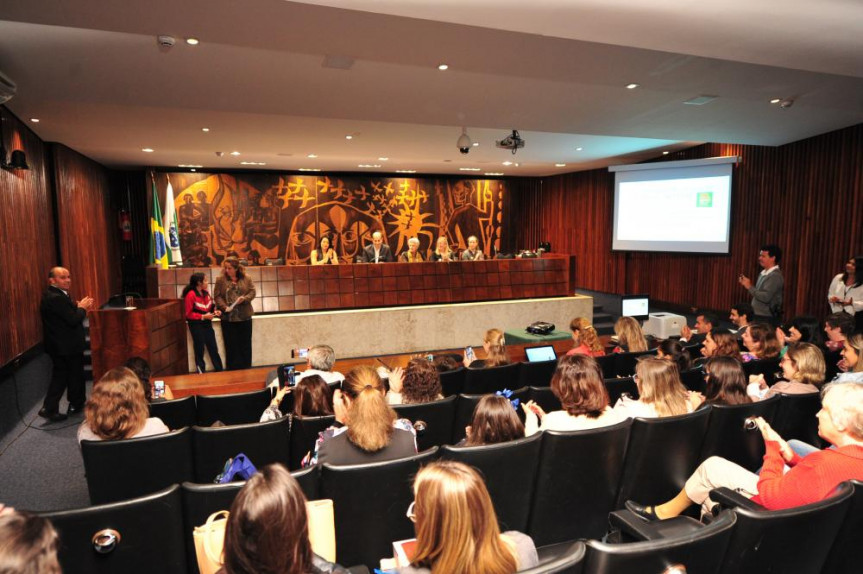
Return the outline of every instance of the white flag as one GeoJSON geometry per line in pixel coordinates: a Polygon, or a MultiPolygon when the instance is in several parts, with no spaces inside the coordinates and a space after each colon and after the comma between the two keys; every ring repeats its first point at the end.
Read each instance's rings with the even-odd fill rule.
{"type": "Polygon", "coordinates": [[[178,220],[174,204],[174,193],[169,180],[167,186],[165,210],[163,219],[164,223],[167,247],[168,261],[172,264],[182,264],[182,258],[179,240],[179,229],[178,220]]]}

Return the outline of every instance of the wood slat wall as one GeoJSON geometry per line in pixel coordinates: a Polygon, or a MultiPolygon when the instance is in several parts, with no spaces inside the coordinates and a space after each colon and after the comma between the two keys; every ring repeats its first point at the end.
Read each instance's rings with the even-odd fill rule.
{"type": "Polygon", "coordinates": [[[41,294],[47,280],[47,272],[55,259],[52,206],[46,174],[46,147],[40,139],[4,108],[2,114],[4,118],[3,135],[5,146],[11,155],[12,148],[25,150],[30,170],[22,171],[0,170],[0,197],[2,201],[0,212],[0,268],[4,270],[5,280],[0,288],[0,306],[3,312],[0,321],[0,365],[4,365],[41,341],[42,331],[38,308],[41,294]]]}
{"type": "Polygon", "coordinates": [[[544,178],[541,184],[510,185],[508,212],[519,215],[505,230],[508,244],[533,248],[541,241],[551,241],[554,251],[575,254],[577,286],[614,293],[649,293],[653,299],[687,306],[725,309],[749,296],[735,281],[741,271],[753,278],[758,271],[757,254],[761,244],[774,241],[785,250],[782,266],[786,279],[785,299],[786,317],[806,313],[822,316],[827,313],[826,292],[829,282],[850,255],[863,251],[863,124],[779,147],[707,144],[666,157],[671,160],[737,155],[743,160],[734,170],[733,185],[731,254],[722,256],[611,252],[613,201],[613,175],[603,169],[544,178]]]}

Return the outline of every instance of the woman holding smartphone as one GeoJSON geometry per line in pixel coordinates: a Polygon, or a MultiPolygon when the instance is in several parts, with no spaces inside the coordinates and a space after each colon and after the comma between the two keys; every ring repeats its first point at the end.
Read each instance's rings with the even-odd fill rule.
{"type": "Polygon", "coordinates": [[[215,371],[223,371],[223,365],[219,354],[211,319],[221,316],[221,311],[215,309],[215,303],[206,288],[204,273],[193,273],[190,278],[189,283],[182,292],[185,308],[185,316],[192,336],[195,361],[198,373],[206,372],[206,365],[204,357],[205,348],[209,353],[215,371]]]}
{"type": "Polygon", "coordinates": [[[255,287],[251,279],[246,275],[243,267],[236,257],[227,257],[223,263],[223,274],[217,279],[214,291],[216,307],[221,311],[221,322],[226,354],[227,370],[234,370],[250,368],[252,363],[252,317],[254,313],[251,303],[256,294],[255,287]]]}

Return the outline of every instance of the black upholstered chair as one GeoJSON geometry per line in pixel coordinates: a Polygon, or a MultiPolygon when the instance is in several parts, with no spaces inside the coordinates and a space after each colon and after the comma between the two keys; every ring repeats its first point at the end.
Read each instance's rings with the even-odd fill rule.
{"type": "Polygon", "coordinates": [[[452,443],[452,434],[457,396],[451,396],[440,400],[427,403],[399,405],[392,405],[399,418],[404,418],[412,421],[417,437],[417,449],[421,452],[435,446],[439,446],[452,443]]]}
{"type": "Polygon", "coordinates": [[[688,390],[690,390],[702,393],[702,394],[706,392],[706,383],[703,369],[701,367],[697,367],[685,371],[680,374],[681,378],[681,381],[688,390]]]}
{"type": "Polygon", "coordinates": [[[442,388],[442,393],[445,397],[457,395],[463,392],[466,370],[463,366],[450,371],[441,372],[440,376],[442,388]]]}
{"type": "Polygon", "coordinates": [[[463,394],[480,394],[493,393],[505,389],[513,389],[518,387],[518,375],[519,363],[512,363],[505,365],[475,369],[470,368],[466,369],[465,380],[463,394]]]}
{"type": "Polygon", "coordinates": [[[392,556],[392,542],[414,537],[413,523],[406,516],[407,508],[413,500],[412,481],[421,466],[437,458],[437,447],[408,458],[385,462],[360,465],[335,466],[328,463],[322,465],[320,480],[320,497],[334,500],[337,560],[340,564],[363,564],[370,568],[378,567],[381,558],[392,556]]]}
{"type": "Polygon", "coordinates": [[[842,359],[841,350],[832,351],[828,350],[823,352],[826,369],[824,381],[829,382],[839,373],[838,362],[842,359]]]}
{"type": "Polygon", "coordinates": [[[859,553],[863,545],[863,480],[853,480],[848,483],[853,487],[854,493],[844,520],[835,538],[822,572],[832,574],[851,574],[860,571],[860,560],[859,553]]]}
{"type": "Polygon", "coordinates": [[[558,398],[555,396],[550,387],[538,387],[532,386],[529,390],[528,400],[536,402],[546,413],[561,410],[562,406],[558,398]]]}
{"type": "Polygon", "coordinates": [[[219,420],[226,425],[245,424],[257,422],[272,399],[272,392],[268,387],[257,391],[213,396],[199,395],[197,399],[197,426],[209,426],[219,420]]]}
{"type": "Polygon", "coordinates": [[[129,499],[158,491],[171,485],[193,480],[192,431],[188,428],[164,434],[131,439],[108,441],[81,441],[81,448],[90,499],[92,504],[101,504],[129,499]]]}
{"type": "Polygon", "coordinates": [[[193,433],[195,480],[202,483],[213,482],[217,475],[221,473],[227,460],[242,452],[258,468],[273,463],[289,464],[290,430],[290,418],[284,417],[275,421],[220,427],[193,427],[193,433]]]}
{"type": "Polygon", "coordinates": [[[181,490],[183,514],[184,539],[190,574],[195,574],[199,572],[196,558],[193,531],[195,527],[203,525],[212,513],[222,510],[229,510],[238,492],[244,486],[245,482],[240,481],[226,484],[200,484],[188,482],[182,484],[181,490]]]}
{"type": "Polygon", "coordinates": [[[176,484],[166,489],[138,498],[80,509],[39,513],[50,520],[59,534],[60,542],[58,554],[64,574],[111,574],[119,572],[126,574],[149,574],[157,572],[165,574],[187,574],[187,558],[183,527],[183,515],[180,486],[176,484]]]}
{"type": "Polygon", "coordinates": [[[526,531],[531,505],[531,494],[534,490],[542,437],[541,433],[537,433],[530,437],[503,443],[470,447],[443,446],[440,451],[440,457],[465,463],[479,470],[483,476],[492,499],[502,531],[509,530],[526,531]]]}
{"type": "Polygon", "coordinates": [[[608,378],[604,379],[604,383],[609,396],[610,403],[613,407],[623,393],[628,393],[633,399],[637,399],[639,396],[637,386],[633,378],[631,377],[626,377],[624,378],[608,378]]]}
{"type": "Polygon", "coordinates": [[[615,358],[615,376],[620,377],[632,377],[635,373],[636,365],[640,357],[650,355],[656,355],[656,350],[649,350],[647,351],[633,352],[615,353],[611,355],[615,358]]]}
{"type": "Polygon", "coordinates": [[[616,359],[613,353],[607,355],[595,357],[595,359],[601,369],[603,374],[603,378],[607,379],[616,378],[616,359]]]}
{"type": "Polygon", "coordinates": [[[681,490],[685,482],[701,461],[699,456],[710,413],[709,409],[701,409],[692,413],[676,416],[651,419],[637,418],[633,420],[624,469],[622,474],[616,508],[622,508],[625,500],[669,500],[681,490]]]}
{"type": "Polygon", "coordinates": [[[161,419],[170,429],[176,430],[195,425],[197,420],[196,405],[195,395],[191,395],[183,398],[167,401],[157,402],[149,404],[150,416],[161,419]]]}
{"type": "Polygon", "coordinates": [[[305,469],[294,471],[291,474],[298,482],[307,500],[315,500],[320,498],[319,492],[320,490],[320,468],[317,464],[305,469]]]}
{"type": "Polygon", "coordinates": [[[538,549],[539,557],[539,564],[535,567],[517,571],[520,574],[579,574],[583,572],[586,549],[583,541],[568,542],[555,545],[544,554],[542,549],[538,549]]]}
{"type": "Polygon", "coordinates": [[[769,359],[754,360],[743,363],[744,372],[746,373],[747,378],[752,375],[762,374],[768,386],[772,386],[775,382],[776,378],[775,376],[778,371],[780,371],[779,362],[779,358],[769,359]]]}
{"type": "Polygon", "coordinates": [[[762,461],[765,450],[764,440],[758,429],[750,430],[744,429],[744,420],[750,417],[763,417],[768,423],[772,422],[779,403],[779,397],[772,397],[758,402],[736,405],[711,405],[707,429],[701,449],[700,460],[704,460],[711,456],[719,456],[732,461],[754,472],[762,466],[762,461]]]}
{"type": "Polygon", "coordinates": [[[526,362],[519,363],[518,381],[517,386],[522,387],[528,386],[546,387],[550,386],[552,376],[556,369],[558,362],[556,358],[548,361],[526,362]]]}
{"type": "Polygon", "coordinates": [[[779,394],[780,401],[772,425],[774,429],[784,440],[798,439],[815,446],[823,446],[824,444],[818,435],[818,423],[816,415],[821,408],[821,400],[820,393],[815,392],[804,394],[779,394]]]}
{"type": "Polygon", "coordinates": [[[301,468],[303,459],[307,453],[314,451],[316,441],[320,433],[335,423],[335,418],[332,414],[327,416],[311,417],[293,417],[290,438],[290,448],[289,469],[293,471],[301,468]]]}
{"type": "Polygon", "coordinates": [[[585,574],[662,574],[671,564],[680,564],[685,566],[687,574],[719,574],[724,557],[729,553],[729,543],[735,528],[737,516],[732,512],[724,512],[709,525],[699,529],[673,537],[621,544],[608,544],[593,540],[588,541],[584,570],[585,574]]]}
{"type": "MultiPolygon", "coordinates": [[[[485,394],[460,394],[456,403],[451,444],[455,444],[465,438],[465,427],[471,423],[476,406],[485,394]]],[[[529,395],[529,388],[514,389],[510,400],[519,399],[520,403],[524,403],[527,399],[529,395]]],[[[524,420],[524,413],[520,405],[516,411],[520,419],[524,420]]]]}
{"type": "Polygon", "coordinates": [[[539,546],[582,538],[601,537],[606,531],[608,513],[615,508],[618,481],[624,465],[624,457],[632,422],[628,420],[615,425],[592,430],[563,432],[544,430],[539,463],[536,472],[537,477],[527,532],[539,546]]]}

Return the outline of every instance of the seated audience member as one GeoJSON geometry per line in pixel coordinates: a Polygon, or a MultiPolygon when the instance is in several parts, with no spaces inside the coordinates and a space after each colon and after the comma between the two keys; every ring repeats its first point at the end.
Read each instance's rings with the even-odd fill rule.
{"type": "Polygon", "coordinates": [[[639,400],[623,395],[613,408],[621,418],[658,418],[685,414],[693,410],[692,406],[688,399],[688,392],[680,380],[678,369],[674,363],[653,357],[645,357],[638,361],[634,378],[639,394],[639,400]]]}
{"type": "Polygon", "coordinates": [[[149,418],[149,406],[146,400],[143,386],[137,376],[129,369],[122,366],[109,370],[94,386],[90,397],[85,406],[85,419],[79,428],[77,436],[79,442],[83,440],[112,440],[143,437],[171,432],[161,419],[155,417],[149,418]]]}
{"type": "Polygon", "coordinates": [[[478,240],[476,236],[470,236],[468,239],[468,248],[461,253],[461,260],[466,261],[479,261],[484,260],[484,253],[478,248],[478,240]]]}
{"type": "Polygon", "coordinates": [[[533,401],[528,401],[523,407],[526,416],[525,427],[525,435],[529,436],[541,430],[556,430],[563,431],[591,429],[615,424],[625,419],[610,407],[608,394],[603,380],[601,368],[592,357],[585,355],[574,355],[561,358],[551,381],[551,391],[560,402],[563,410],[545,413],[542,408],[533,401]]]}
{"type": "Polygon", "coordinates": [[[626,508],[647,520],[664,519],[679,515],[692,504],[701,504],[705,513],[710,513],[714,504],[709,498],[710,491],[723,486],[737,491],[770,510],[782,510],[812,503],[828,498],[839,483],[852,479],[863,479],[863,383],[827,384],[822,391],[822,408],[817,415],[819,436],[835,447],[817,451],[805,457],[798,456],[780,436],[760,416],[756,421],[765,441],[766,452],[760,474],[755,474],[721,457],[710,457],[700,465],[687,481],[682,491],[672,500],[656,506],[644,506],[633,501],[626,501],[626,508]],[[792,468],[785,473],[785,464],[792,468]]]}
{"type": "Polygon", "coordinates": [[[172,391],[169,385],[164,384],[164,397],[160,398],[153,398],[153,385],[150,379],[151,373],[151,369],[148,363],[145,359],[136,356],[129,358],[123,365],[133,371],[142,383],[147,401],[151,403],[174,399],[172,391]]]}
{"type": "Polygon", "coordinates": [[[681,328],[680,342],[702,343],[709,332],[714,328],[719,326],[719,319],[716,314],[708,312],[709,313],[701,313],[697,315],[695,325],[695,332],[685,323],[681,328]]]}
{"type": "Polygon", "coordinates": [[[312,251],[311,258],[311,265],[325,265],[327,264],[338,265],[339,263],[338,257],[335,251],[331,246],[330,238],[324,236],[320,242],[320,247],[312,251]]]}
{"type": "Polygon", "coordinates": [[[445,354],[434,356],[433,363],[438,371],[440,373],[441,373],[458,369],[461,365],[459,361],[455,358],[459,355],[445,354]]]}
{"type": "Polygon", "coordinates": [[[833,313],[844,312],[853,316],[863,311],[863,256],[850,257],[846,263],[844,272],[835,276],[831,282],[828,292],[828,302],[833,313]]]}
{"type": "Polygon", "coordinates": [[[61,574],[62,570],[57,555],[60,542],[58,535],[49,520],[28,512],[18,511],[0,504],[0,571],[4,574],[61,574]]]}
{"type": "Polygon", "coordinates": [[[720,356],[731,357],[739,359],[740,355],[740,349],[736,338],[729,330],[722,328],[715,328],[707,334],[701,353],[704,358],[718,357],[720,356]]]}
{"type": "Polygon", "coordinates": [[[422,255],[419,251],[420,242],[418,238],[412,236],[408,241],[408,249],[400,255],[399,262],[414,263],[423,261],[422,255]]]}
{"type": "Polygon", "coordinates": [[[408,364],[406,369],[396,368],[391,371],[388,378],[390,390],[386,393],[387,404],[410,404],[425,403],[443,399],[440,375],[433,363],[424,358],[414,358],[408,364]]]}
{"type": "Polygon", "coordinates": [[[852,316],[843,312],[829,314],[825,320],[824,331],[827,335],[828,340],[825,342],[825,346],[832,351],[836,351],[841,350],[847,337],[850,336],[854,329],[854,321],[852,316]]]}
{"type": "Polygon", "coordinates": [[[458,445],[465,446],[476,446],[506,442],[525,437],[525,428],[518,416],[510,400],[503,396],[495,394],[489,394],[482,397],[475,407],[470,425],[466,426],[466,438],[458,445]]]}
{"type": "Polygon", "coordinates": [[[657,358],[671,361],[675,363],[681,373],[688,370],[692,367],[692,362],[689,353],[679,342],[672,339],[665,339],[657,348],[657,358]]]}
{"type": "Polygon", "coordinates": [[[224,537],[224,564],[218,574],[257,574],[261,573],[300,574],[315,573],[348,574],[347,570],[336,564],[328,562],[313,552],[309,540],[309,530],[305,497],[299,484],[281,464],[272,464],[264,467],[250,478],[236,496],[231,506],[224,537]]]}
{"type": "Polygon", "coordinates": [[[689,390],[689,401],[694,409],[704,405],[730,405],[747,404],[753,402],[747,394],[747,379],[741,363],[737,358],[725,356],[717,356],[706,360],[704,367],[704,375],[706,383],[706,389],[705,394],[689,390]]]}
{"type": "Polygon", "coordinates": [[[748,362],[754,360],[774,359],[779,357],[782,348],[775,334],[775,330],[771,325],[764,323],[752,323],[743,335],[742,340],[747,352],[741,353],[740,357],[743,362],[748,362]]]}
{"type": "Polygon", "coordinates": [[[448,262],[456,260],[456,254],[451,249],[445,236],[440,236],[437,241],[435,249],[431,256],[431,261],[441,261],[448,262]]]}
{"type": "Polygon", "coordinates": [[[363,247],[362,262],[367,263],[377,263],[390,262],[394,261],[393,255],[388,245],[383,243],[383,234],[379,231],[375,231],[372,235],[372,244],[363,247]]]}
{"type": "Polygon", "coordinates": [[[578,317],[571,320],[570,327],[572,334],[573,348],[568,351],[567,355],[583,354],[591,356],[604,356],[605,352],[595,329],[586,318],[578,317]]]}
{"type": "Polygon", "coordinates": [[[631,317],[620,317],[616,322],[614,326],[614,332],[618,341],[618,346],[612,351],[616,353],[623,352],[640,352],[648,350],[648,344],[641,327],[638,321],[631,317]]]}
{"type": "Polygon", "coordinates": [[[505,345],[504,333],[499,329],[494,328],[489,330],[484,334],[483,345],[486,355],[486,359],[475,359],[469,362],[465,356],[465,365],[471,368],[481,368],[501,366],[510,363],[505,345]]]}
{"type": "Polygon", "coordinates": [[[736,328],[736,335],[741,338],[743,333],[747,328],[754,319],[754,310],[749,302],[742,302],[734,305],[731,308],[729,319],[736,328]]]}
{"type": "Polygon", "coordinates": [[[525,534],[514,531],[500,533],[497,517],[484,481],[476,470],[462,463],[442,460],[431,463],[420,470],[415,479],[413,488],[415,497],[407,512],[409,518],[415,523],[416,547],[411,566],[399,570],[400,574],[510,574],[538,565],[538,557],[533,541],[525,534]]]}
{"type": "Polygon", "coordinates": [[[776,334],[780,344],[784,346],[788,344],[801,342],[810,343],[822,348],[824,347],[824,333],[822,328],[818,319],[812,316],[795,316],[787,326],[787,331],[780,328],[777,329],[776,334]]]}
{"type": "Polygon", "coordinates": [[[863,383],[863,360],[860,359],[863,354],[863,333],[855,333],[846,340],[842,352],[842,359],[839,363],[839,367],[841,371],[834,380],[834,382],[858,382],[863,383]]]}
{"type": "Polygon", "coordinates": [[[814,345],[807,343],[794,343],[788,347],[788,351],[780,361],[779,365],[782,370],[784,380],[777,381],[774,385],[768,388],[763,375],[759,374],[750,376],[750,383],[747,388],[748,395],[754,400],[761,400],[779,394],[804,394],[817,392],[824,381],[826,367],[822,352],[814,345]]]}
{"type": "Polygon", "coordinates": [[[411,422],[405,419],[398,419],[396,414],[385,400],[385,389],[382,381],[375,369],[369,366],[359,366],[348,372],[340,388],[336,390],[333,397],[335,418],[339,426],[333,426],[323,431],[316,442],[314,454],[305,466],[327,462],[334,464],[355,464],[386,461],[413,455],[417,452],[415,431],[411,422]]]}
{"type": "Polygon", "coordinates": [[[318,375],[313,375],[302,378],[293,388],[287,385],[279,390],[261,417],[260,422],[264,422],[279,419],[288,414],[282,412],[280,407],[286,395],[292,393],[294,397],[292,415],[309,417],[318,416],[327,416],[333,414],[333,392],[330,386],[318,375]]]}
{"type": "MultiPolygon", "coordinates": [[[[333,348],[327,345],[316,345],[309,348],[307,358],[307,368],[303,371],[296,373],[296,382],[301,381],[304,377],[315,375],[320,376],[327,384],[335,384],[340,382],[345,379],[343,374],[332,369],[336,360],[336,358],[333,348]]],[[[274,387],[278,386],[277,368],[267,374],[267,380],[268,386],[274,387]]]]}

